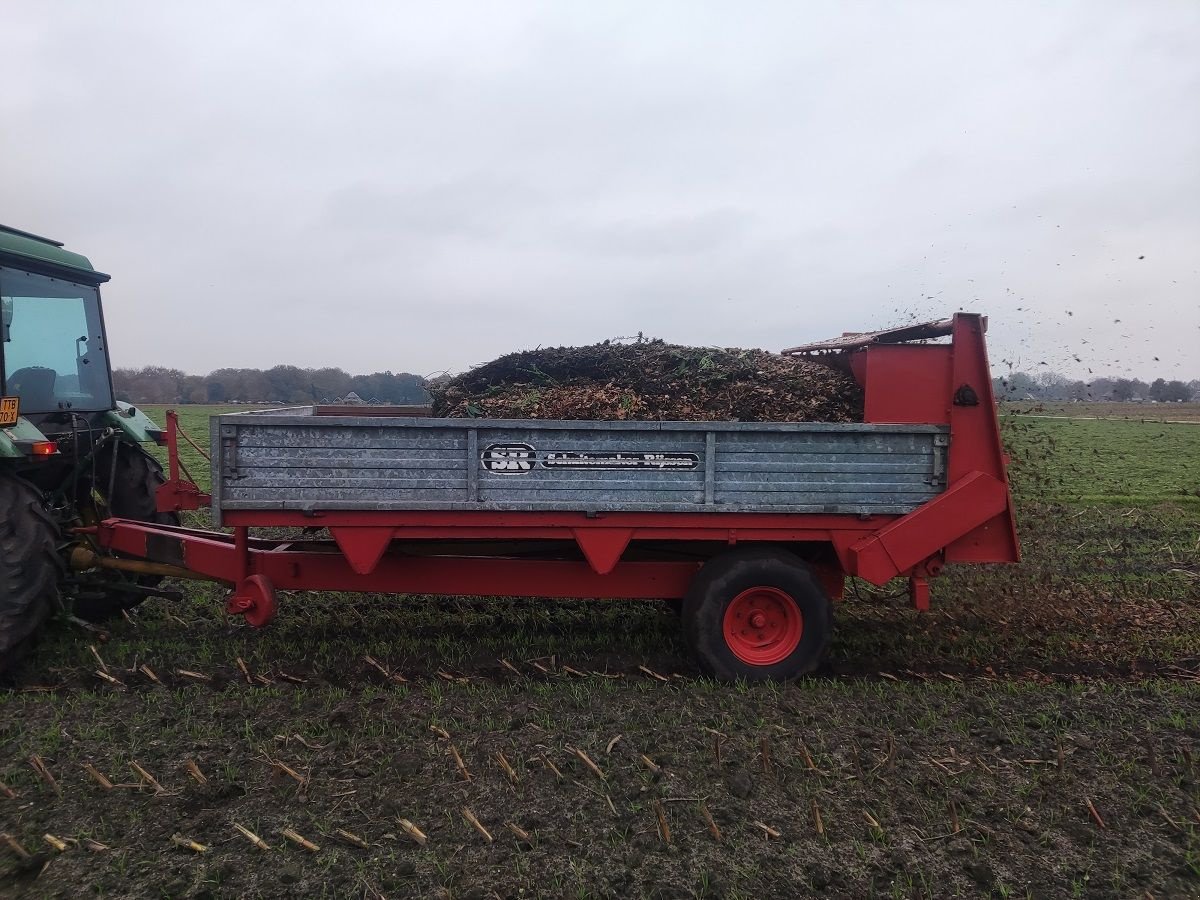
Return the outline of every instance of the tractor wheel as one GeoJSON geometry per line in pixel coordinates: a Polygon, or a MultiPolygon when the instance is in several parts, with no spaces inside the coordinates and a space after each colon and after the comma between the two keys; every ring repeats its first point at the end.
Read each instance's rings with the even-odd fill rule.
{"type": "Polygon", "coordinates": [[[683,624],[685,636],[703,672],[722,680],[748,679],[786,681],[814,672],[826,657],[832,633],[832,612],[830,600],[807,565],[793,554],[770,548],[748,548],[719,555],[708,562],[694,578],[683,604],[683,624]]]}
{"type": "Polygon", "coordinates": [[[0,675],[11,672],[29,647],[41,625],[57,610],[59,602],[58,582],[63,573],[63,565],[57,549],[58,530],[38,490],[28,483],[15,477],[0,475],[0,675]]]}
{"type": "MultiPolygon", "coordinates": [[[[158,461],[140,446],[117,442],[98,454],[96,462],[96,488],[102,498],[110,516],[157,524],[180,525],[179,514],[172,512],[159,512],[156,507],[156,489],[166,481],[163,470],[158,461]],[[116,456],[115,476],[112,469],[114,452],[116,456]],[[110,482],[112,490],[108,497],[110,482]]],[[[111,590],[89,591],[75,600],[74,609],[76,615],[89,621],[99,622],[117,615],[140,604],[145,599],[142,595],[121,590],[115,586],[111,590]]],[[[124,576],[113,572],[114,582],[126,577],[130,583],[143,587],[154,587],[162,581],[160,576],[124,576]]]]}

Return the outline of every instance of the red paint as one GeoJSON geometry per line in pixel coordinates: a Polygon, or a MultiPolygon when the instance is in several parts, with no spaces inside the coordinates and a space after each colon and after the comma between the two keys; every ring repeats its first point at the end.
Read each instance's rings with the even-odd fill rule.
{"type": "Polygon", "coordinates": [[[1008,492],[1006,486],[989,475],[976,471],[959,480],[938,497],[869,536],[861,539],[850,548],[850,564],[852,572],[874,583],[879,584],[924,562],[965,532],[969,532],[1004,510],[1008,502],[1008,492]]]}
{"type": "Polygon", "coordinates": [[[164,440],[168,453],[168,479],[156,492],[156,509],[160,512],[178,512],[208,507],[211,503],[211,496],[199,490],[196,484],[189,477],[181,477],[187,474],[180,461],[178,450],[178,438],[181,432],[176,411],[168,410],[166,414],[167,426],[164,440]]]}
{"type": "Polygon", "coordinates": [[[877,345],[858,352],[865,360],[865,392],[864,421],[879,424],[947,424],[952,392],[947,393],[952,367],[952,345],[877,345]]]}
{"type": "Polygon", "coordinates": [[[221,513],[224,526],[287,527],[385,526],[403,530],[405,535],[416,538],[515,537],[571,537],[574,531],[583,528],[633,528],[641,538],[676,539],[706,531],[724,536],[728,529],[777,533],[782,530],[826,537],[832,528],[871,531],[896,518],[895,514],[866,516],[827,514],[697,512],[656,513],[652,512],[606,512],[594,513],[553,511],[541,512],[478,510],[421,511],[323,510],[306,513],[293,510],[229,510],[221,513]]]}
{"type": "Polygon", "coordinates": [[[229,597],[226,604],[226,612],[231,615],[242,615],[248,624],[256,628],[265,627],[277,614],[277,602],[274,589],[270,581],[261,575],[253,575],[241,582],[236,592],[229,597]]]}
{"type": "Polygon", "coordinates": [[[335,527],[328,530],[355,572],[364,575],[369,574],[373,571],[394,537],[396,529],[388,526],[369,526],[365,527],[335,527]]]}
{"type": "Polygon", "coordinates": [[[573,529],[574,539],[594,572],[600,575],[605,575],[612,571],[630,542],[633,532],[633,528],[579,528],[573,529]]]}
{"type": "Polygon", "coordinates": [[[739,660],[750,665],[766,666],[776,664],[787,658],[798,647],[803,631],[803,615],[790,595],[777,587],[761,586],[742,591],[727,606],[722,620],[723,634],[727,645],[739,660]]]}

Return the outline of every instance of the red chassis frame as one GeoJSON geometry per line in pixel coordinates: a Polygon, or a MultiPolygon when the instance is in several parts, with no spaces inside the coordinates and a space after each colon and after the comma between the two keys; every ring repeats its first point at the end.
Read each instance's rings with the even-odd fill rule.
{"type": "MultiPolygon", "coordinates": [[[[95,529],[98,544],[116,553],[176,566],[196,576],[229,583],[237,588],[228,608],[262,625],[274,614],[273,588],[422,594],[631,598],[682,598],[704,555],[688,561],[625,559],[630,549],[675,542],[710,548],[746,543],[793,546],[812,561],[831,595],[840,598],[846,573],[878,584],[906,575],[914,607],[928,608],[928,581],[948,562],[1016,562],[1020,555],[986,351],[984,316],[960,313],[947,321],[864,335],[853,335],[784,352],[836,354],[865,389],[865,423],[948,424],[950,432],[946,491],[907,515],[754,514],[711,512],[665,513],[599,513],[460,511],[224,511],[230,534],[108,518],[95,529]],[[582,560],[511,558],[486,548],[446,555],[420,555],[419,547],[434,543],[550,541],[577,548],[582,560]],[[327,529],[332,540],[269,541],[250,537],[250,528],[327,529]],[[905,343],[950,334],[949,344],[905,343]]],[[[159,493],[160,510],[196,509],[209,499],[179,473],[176,416],[169,412],[167,437],[171,478],[159,493]]]]}

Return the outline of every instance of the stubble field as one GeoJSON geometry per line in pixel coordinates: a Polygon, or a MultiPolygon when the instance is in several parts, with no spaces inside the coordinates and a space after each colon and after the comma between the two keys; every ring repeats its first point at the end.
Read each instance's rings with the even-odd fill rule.
{"type": "MultiPolygon", "coordinates": [[[[36,652],[17,689],[0,695],[0,828],[21,848],[0,845],[0,895],[44,897],[787,897],[1192,896],[1200,885],[1200,426],[1139,419],[1069,419],[1007,417],[1025,560],[1019,567],[962,568],[935,582],[933,611],[916,615],[899,593],[856,584],[839,608],[831,660],[824,675],[789,686],[715,684],[699,678],[679,639],[677,618],[661,604],[289,594],[273,626],[257,632],[223,615],[216,586],[187,586],[185,602],[154,601],[101,635],[59,625],[36,652]]],[[[184,409],[184,427],[203,438],[210,407],[184,409]]]]}

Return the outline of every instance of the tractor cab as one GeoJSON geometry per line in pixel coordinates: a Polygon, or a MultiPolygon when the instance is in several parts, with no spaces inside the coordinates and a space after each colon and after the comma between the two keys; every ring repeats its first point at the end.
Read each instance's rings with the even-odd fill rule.
{"type": "Polygon", "coordinates": [[[134,442],[155,441],[162,432],[134,408],[115,401],[99,289],[110,277],[95,270],[85,256],[66,250],[59,242],[0,225],[0,460],[39,457],[42,465],[26,477],[43,482],[55,459],[66,462],[94,449],[106,433],[119,432],[134,442]]]}
{"type": "Polygon", "coordinates": [[[52,431],[90,426],[97,413],[104,414],[115,409],[98,286],[109,277],[94,270],[86,258],[62,248],[61,243],[0,225],[0,395],[7,400],[0,424],[12,428],[20,417],[35,427],[46,425],[52,431]]]}
{"type": "Polygon", "coordinates": [[[104,412],[115,409],[97,285],[62,272],[57,276],[0,264],[0,356],[3,360],[3,396],[19,398],[20,415],[41,420],[69,419],[72,414],[104,412]]]}

